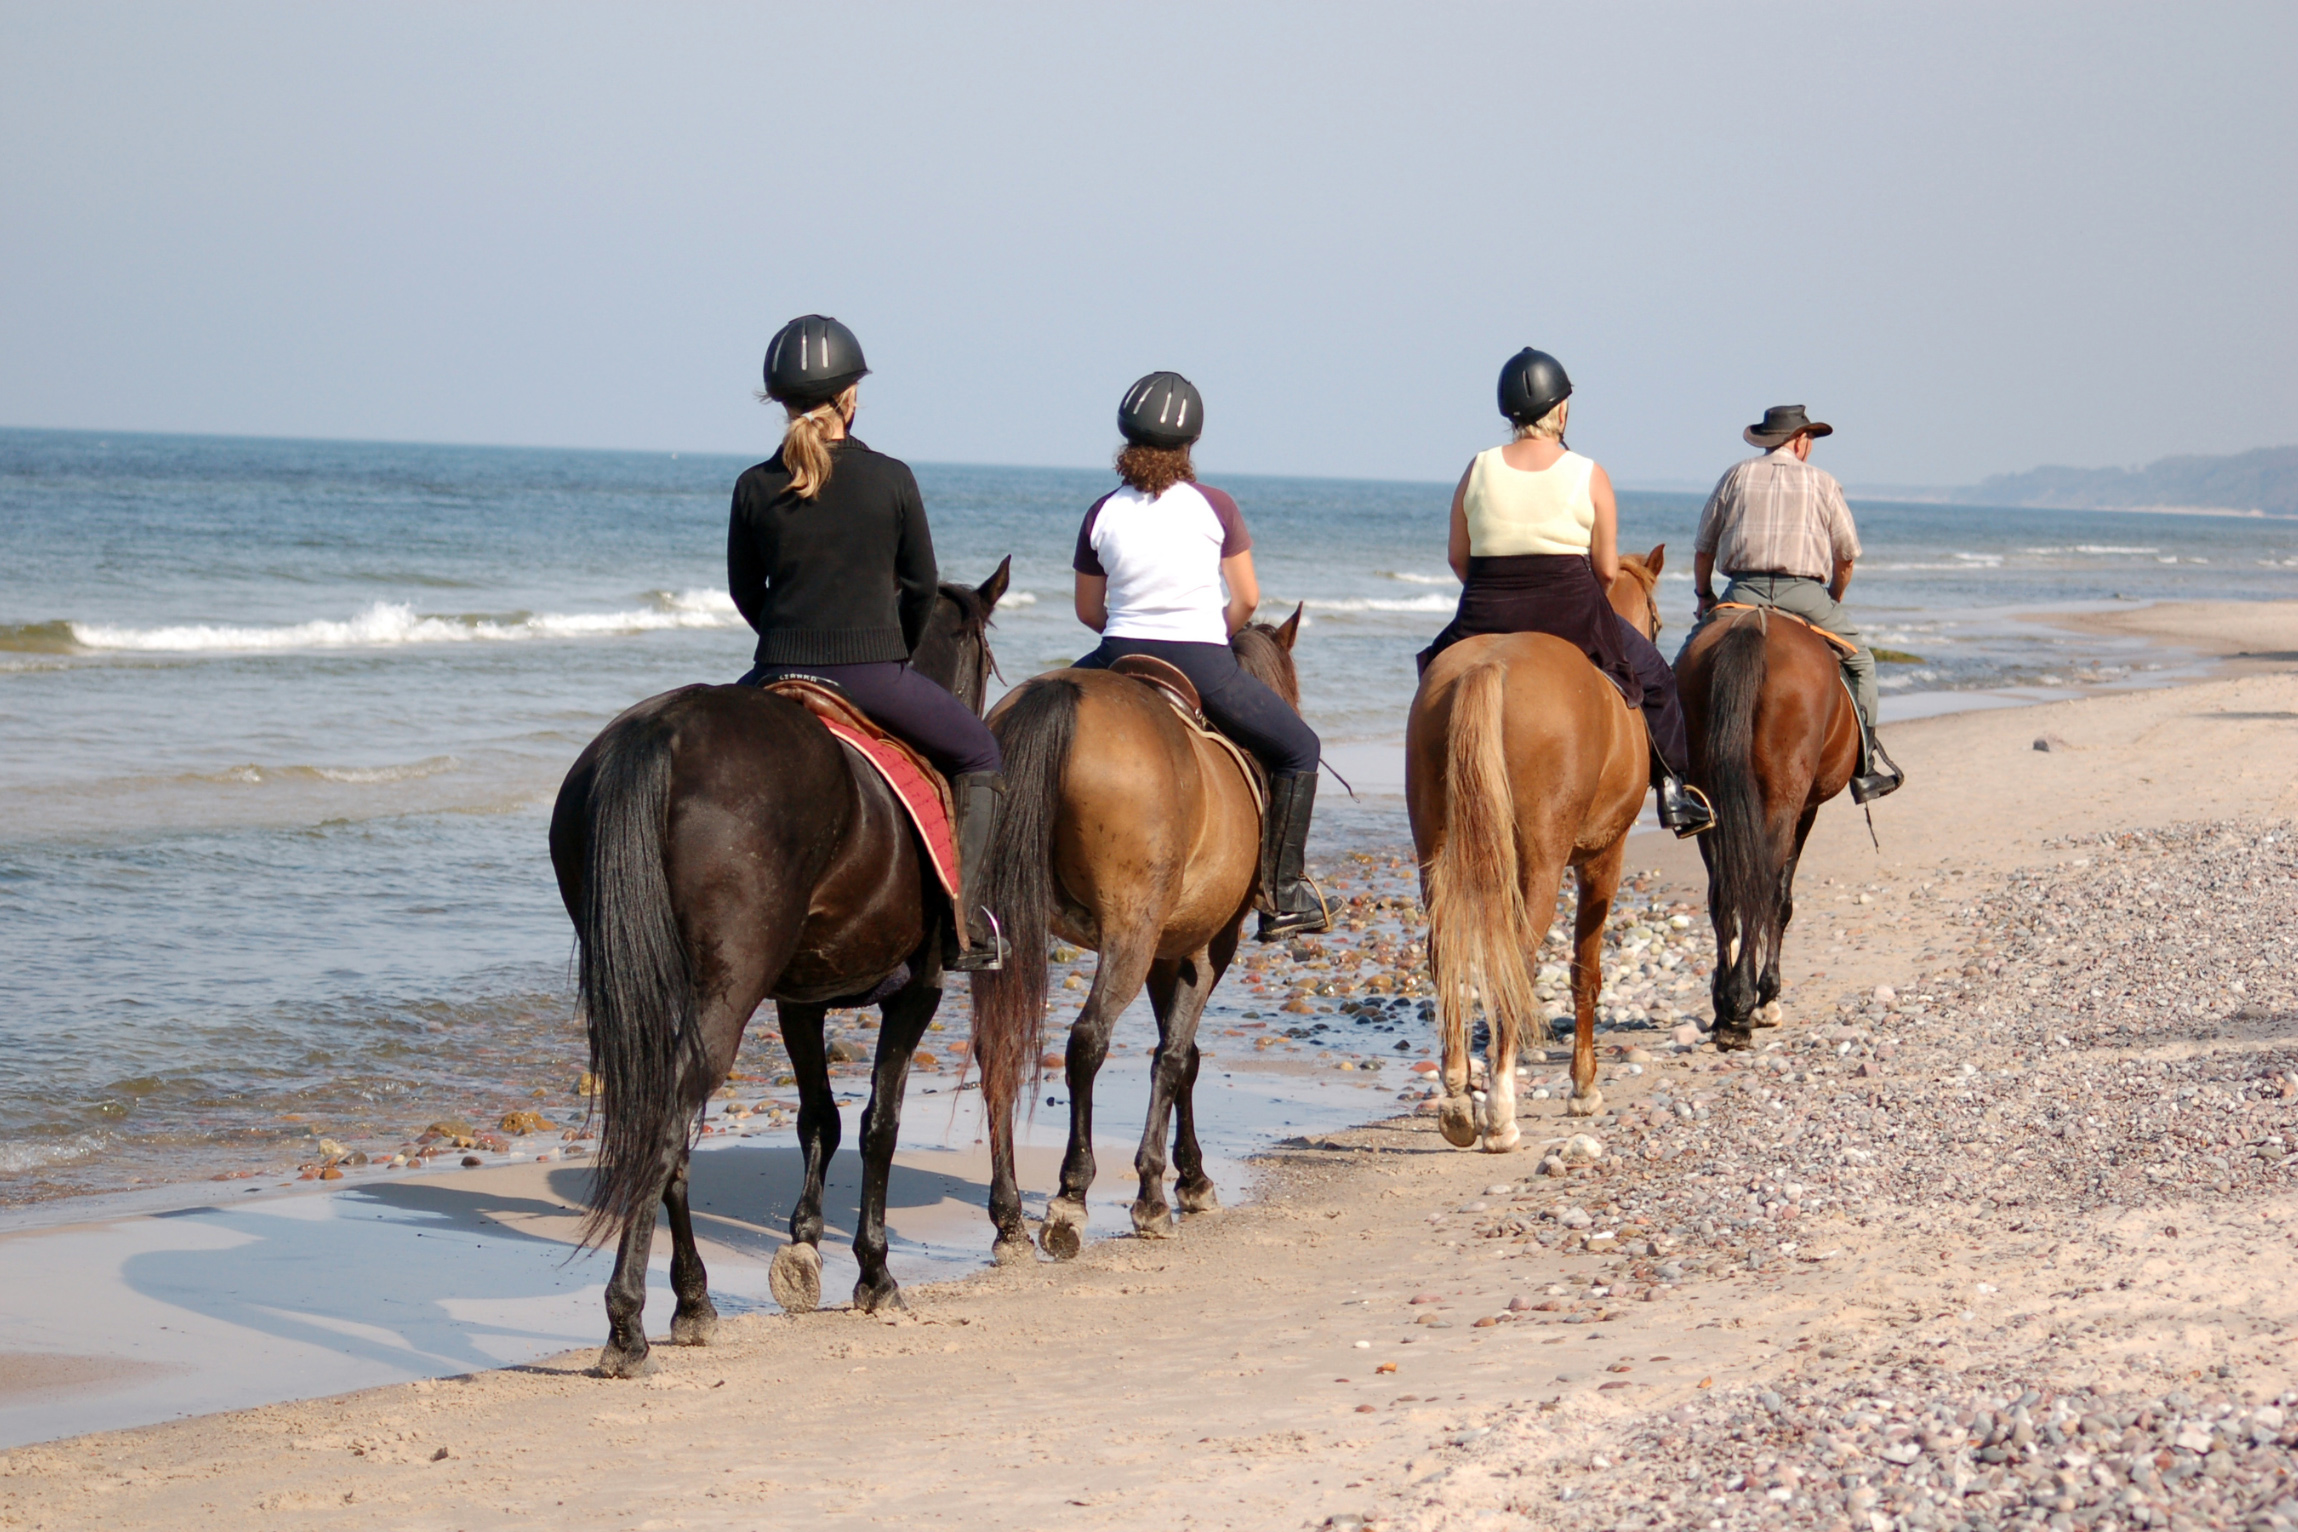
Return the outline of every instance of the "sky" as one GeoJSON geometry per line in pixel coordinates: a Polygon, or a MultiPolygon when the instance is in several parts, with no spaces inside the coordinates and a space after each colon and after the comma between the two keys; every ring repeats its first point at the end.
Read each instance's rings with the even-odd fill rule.
{"type": "Polygon", "coordinates": [[[922,461],[1090,466],[1108,461],[1124,386],[1153,368],[1184,371],[1207,396],[1206,470],[1437,481],[1504,434],[1492,397],[1499,364],[1526,343],[1557,354],[1576,383],[1571,440],[1627,485],[1705,484],[1744,452],[1738,432],[1769,404],[1802,403],[1838,428],[1818,460],[1855,485],[1950,485],[2042,464],[2106,465],[2298,442],[2298,6],[1725,4],[589,5],[0,5],[0,425],[770,453],[780,418],[753,399],[766,340],[790,316],[827,311],[856,328],[872,365],[858,431],[880,449],[922,461]]]}

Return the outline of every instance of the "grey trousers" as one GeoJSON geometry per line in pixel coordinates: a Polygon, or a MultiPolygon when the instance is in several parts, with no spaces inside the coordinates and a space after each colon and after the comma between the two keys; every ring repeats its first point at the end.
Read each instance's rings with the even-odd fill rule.
{"type": "Polygon", "coordinates": [[[1842,605],[1830,596],[1825,582],[1816,579],[1762,575],[1732,576],[1720,598],[1722,602],[1770,606],[1785,610],[1858,646],[1857,652],[1841,660],[1857,708],[1871,730],[1875,725],[1879,698],[1875,659],[1842,605]]]}

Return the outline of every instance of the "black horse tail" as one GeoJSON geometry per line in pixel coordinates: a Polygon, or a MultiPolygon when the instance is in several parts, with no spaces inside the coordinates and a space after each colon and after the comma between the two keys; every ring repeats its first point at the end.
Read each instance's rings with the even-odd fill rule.
{"type": "Polygon", "coordinates": [[[1706,778],[1718,820],[1709,842],[1712,913],[1719,943],[1718,1024],[1730,1019],[1742,1025],[1756,1003],[1756,976],[1763,972],[1778,938],[1779,869],[1773,862],[1755,756],[1755,712],[1767,678],[1768,623],[1760,612],[1754,620],[1737,620],[1718,641],[1710,661],[1706,778]]]}
{"type": "Polygon", "coordinates": [[[1066,677],[1029,681],[991,723],[1003,753],[1006,800],[1000,836],[989,857],[984,901],[999,918],[1012,949],[1003,969],[972,975],[973,1049],[981,1071],[985,1108],[994,1116],[1010,1112],[1025,1088],[1039,1079],[1047,1008],[1048,938],[1055,897],[1051,854],[1063,774],[1072,745],[1082,687],[1066,677]]]}
{"type": "Polygon", "coordinates": [[[584,839],[583,877],[577,917],[579,1009],[584,1018],[603,1125],[592,1174],[582,1241],[595,1244],[643,1213],[661,1186],[664,1156],[690,1135],[706,1102],[709,1075],[698,1023],[693,968],[676,921],[664,860],[674,724],[659,712],[620,722],[601,738],[578,814],[584,839]]]}

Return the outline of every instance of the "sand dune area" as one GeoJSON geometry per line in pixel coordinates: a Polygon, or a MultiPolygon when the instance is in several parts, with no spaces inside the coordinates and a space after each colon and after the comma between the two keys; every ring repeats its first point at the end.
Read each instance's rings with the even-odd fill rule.
{"type": "MultiPolygon", "coordinates": [[[[1661,1028],[1603,1035],[1605,1116],[1568,1121],[1559,1099],[1524,1099],[1525,1153],[1457,1151],[1391,1090],[1364,1097],[1379,1122],[1286,1140],[1170,1242],[1132,1239],[1102,1209],[1083,1255],[909,1285],[906,1315],[739,1313],[707,1348],[659,1347],[643,1380],[591,1377],[593,1352],[16,1448],[0,1455],[0,1527],[1203,1528],[2266,1526],[2298,1523],[2298,870],[2298,603],[2166,606],[2080,619],[2218,656],[2216,677],[2186,686],[1920,719],[1888,731],[1910,785],[1865,816],[1842,799],[1825,809],[1800,871],[1783,1022],[1736,1055],[1661,1028]],[[1596,1163],[1543,1175],[1544,1149],[1579,1131],[1602,1144],[1596,1163]]],[[[472,1226],[564,1243],[575,1182],[533,1168],[499,1184],[472,1226]]],[[[84,1385],[115,1360],[0,1360],[0,1405],[84,1385]]],[[[1641,834],[1629,858],[1690,908],[1705,899],[1697,849],[1641,834]]],[[[969,1163],[908,1160],[907,1200],[976,1216],[969,1163]]],[[[391,1273],[349,1270],[344,1280],[388,1292],[391,1273]]],[[[1552,1080],[1565,1055],[1553,1046],[1526,1086],[1552,1080]]],[[[649,1320],[666,1330],[670,1303],[658,1278],[649,1320]]]]}

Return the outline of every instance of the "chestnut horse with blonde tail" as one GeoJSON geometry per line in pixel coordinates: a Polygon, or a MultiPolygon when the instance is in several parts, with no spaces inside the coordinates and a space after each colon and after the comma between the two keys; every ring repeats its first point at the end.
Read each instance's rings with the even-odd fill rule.
{"type": "MultiPolygon", "coordinates": [[[[1000,1261],[1026,1256],[1030,1247],[1016,1179],[1012,1126],[1018,1098],[1038,1077],[1044,1045],[1049,932],[1099,953],[1092,985],[1069,1032],[1064,1063],[1071,1111],[1067,1152],[1039,1234],[1044,1252],[1060,1260],[1077,1255],[1087,1221],[1086,1194],[1094,1178],[1093,1090],[1117,1017],[1147,985],[1159,1030],[1147,1118],[1135,1161],[1140,1186],[1131,1221],[1142,1238],[1169,1237],[1176,1225],[1163,1188],[1169,1123],[1182,1212],[1208,1212],[1220,1206],[1195,1134],[1193,1094],[1200,1058],[1195,1034],[1205,1003],[1231,961],[1260,876],[1261,812],[1244,764],[1226,747],[1189,726],[1153,685],[1113,671],[1069,669],[1042,674],[1013,690],[988,716],[1005,757],[1007,816],[986,870],[986,903],[1001,914],[1014,954],[1002,970],[973,975],[973,1038],[990,1138],[992,1173],[989,1207],[1000,1261]]],[[[1301,620],[1299,609],[1281,628],[1252,623],[1231,639],[1238,664],[1297,709],[1298,687],[1290,652],[1301,620]]]]}
{"type": "Polygon", "coordinates": [[[1691,778],[1713,802],[1717,823],[1699,842],[1710,876],[1709,906],[1718,952],[1711,988],[1718,1050],[1750,1048],[1753,1026],[1779,1023],[1780,953],[1792,915],[1794,871],[1820,805],[1844,790],[1858,764],[1860,741],[1856,712],[1833,647],[1805,623],[1783,614],[1755,608],[1721,615],[1696,634],[1677,664],[1691,757],[1691,778]]]}
{"type": "MultiPolygon", "coordinates": [[[[1516,1148],[1516,1060],[1520,1042],[1548,1038],[1547,1015],[1534,996],[1534,971],[1567,866],[1576,871],[1579,893],[1571,973],[1576,1029],[1568,1113],[1593,1116],[1603,1102],[1595,1084],[1594,1019],[1601,983],[1601,937],[1622,870],[1626,837],[1649,790],[1649,737],[1641,714],[1577,647],[1550,634],[1475,635],[1450,646],[1429,665],[1411,708],[1407,742],[1407,797],[1430,927],[1429,948],[1442,1050],[1441,1130],[1449,1143],[1500,1152],[1516,1148]],[[1470,1014],[1481,1003],[1490,1031],[1485,1109],[1480,1114],[1470,1096],[1470,1014]]],[[[1614,610],[1652,637],[1660,627],[1652,590],[1664,561],[1664,544],[1640,559],[1626,554],[1607,594],[1614,610]]]]}

